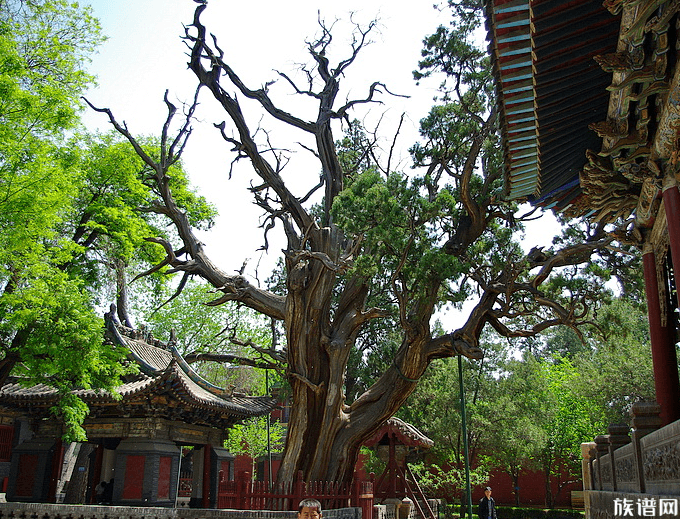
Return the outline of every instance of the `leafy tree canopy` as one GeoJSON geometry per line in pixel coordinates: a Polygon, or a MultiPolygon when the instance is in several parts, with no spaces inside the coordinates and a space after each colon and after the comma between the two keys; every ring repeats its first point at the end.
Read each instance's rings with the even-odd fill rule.
{"type": "MultiPolygon", "coordinates": [[[[66,439],[84,439],[80,425],[87,411],[82,401],[67,393],[74,388],[104,389],[114,391],[124,370],[125,352],[104,342],[103,327],[99,307],[106,302],[100,298],[106,286],[116,285],[114,272],[133,260],[153,266],[164,257],[145,238],[152,236],[166,236],[168,231],[149,208],[159,201],[153,185],[144,181],[145,163],[114,135],[86,135],[79,132],[80,95],[94,79],[83,70],[95,48],[103,40],[98,21],[92,17],[91,8],[60,0],[0,1],[0,228],[0,384],[5,384],[11,376],[28,385],[45,382],[62,392],[61,404],[53,410],[66,421],[66,439]]],[[[168,176],[194,225],[208,224],[214,210],[192,192],[179,162],[168,176]]]]}

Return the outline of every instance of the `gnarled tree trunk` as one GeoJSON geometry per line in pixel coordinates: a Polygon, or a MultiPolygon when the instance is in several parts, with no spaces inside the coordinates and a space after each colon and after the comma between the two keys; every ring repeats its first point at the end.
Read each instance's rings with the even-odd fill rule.
{"type": "MultiPolygon", "coordinates": [[[[479,301],[461,327],[453,332],[432,338],[430,323],[447,275],[433,270],[417,281],[403,279],[402,267],[423,223],[415,216],[409,220],[407,246],[395,254],[396,262],[387,284],[402,339],[392,362],[368,390],[352,403],[347,405],[343,389],[349,356],[363,327],[371,320],[387,316],[384,310],[366,307],[370,281],[349,270],[362,246],[362,236],[346,236],[332,221],[331,206],[344,187],[344,175],[335,147],[331,122],[343,119],[356,104],[373,102],[373,96],[383,85],[373,82],[366,97],[334,108],[339,80],[365,43],[373,24],[366,30],[357,28],[350,57],[331,69],[325,53],[331,41],[329,30],[321,24],[322,36],[307,46],[314,62],[314,71],[304,68],[310,83],[302,89],[281,73],[297,93],[312,98],[319,108],[315,121],[306,121],[274,106],[266,87],[251,91],[225,61],[214,37],[210,44],[200,17],[207,4],[199,2],[192,25],[187,28],[185,39],[190,49],[190,66],[202,87],[207,88],[229,117],[234,134],[228,135],[223,122],[217,125],[239,159],[248,158],[260,182],[251,189],[256,204],[263,209],[269,222],[281,222],[288,240],[285,255],[286,295],[276,294],[249,283],[242,275],[228,276],[211,262],[169,189],[168,170],[179,158],[188,134],[196,100],[189,109],[179,135],[169,140],[168,129],[177,109],[165,99],[169,113],[161,138],[160,160],[154,160],[107,109],[94,109],[107,113],[113,126],[128,139],[152,172],[146,180],[154,182],[159,194],[158,205],[147,209],[172,220],[182,243],[178,246],[157,238],[151,240],[165,247],[166,258],[157,268],[167,265],[187,276],[201,276],[222,294],[209,305],[237,301],[284,324],[287,342],[287,374],[292,390],[292,408],[288,426],[288,436],[278,481],[292,482],[300,470],[306,480],[351,481],[361,443],[391,417],[405,401],[432,360],[460,355],[481,359],[478,341],[483,327],[488,323],[504,336],[533,336],[551,326],[571,323],[578,314],[541,294],[538,288],[556,267],[585,261],[593,251],[608,244],[612,238],[597,240],[550,255],[531,253],[497,272],[495,268],[468,273],[479,285],[479,301]],[[282,179],[284,161],[269,143],[264,151],[258,148],[233,89],[242,97],[256,102],[274,119],[315,138],[322,180],[303,197],[296,197],[282,179]],[[550,309],[557,318],[539,322],[529,330],[510,330],[504,320],[534,311],[525,300],[550,309]],[[305,202],[322,185],[325,193],[320,216],[304,206],[305,202]],[[525,299],[517,307],[512,294],[519,290],[525,299]],[[538,267],[537,273],[529,277],[528,273],[538,267]]],[[[506,215],[499,210],[495,195],[500,171],[489,173],[481,183],[472,181],[484,139],[492,130],[497,116],[492,112],[471,139],[469,155],[459,175],[455,176],[458,216],[436,226],[440,234],[436,252],[465,259],[468,247],[481,237],[495,218],[513,219],[511,207],[506,215]]],[[[437,184],[447,165],[435,163],[420,190],[429,192],[429,204],[442,187],[437,184]]]]}

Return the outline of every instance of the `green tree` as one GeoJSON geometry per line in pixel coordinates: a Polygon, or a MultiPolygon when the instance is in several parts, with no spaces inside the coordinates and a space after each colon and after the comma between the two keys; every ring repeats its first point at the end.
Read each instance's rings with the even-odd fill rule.
{"type": "Polygon", "coordinates": [[[545,386],[546,382],[542,375],[539,362],[531,355],[525,354],[521,360],[510,359],[504,363],[503,370],[497,378],[493,397],[478,404],[478,411],[484,418],[484,422],[481,426],[484,432],[484,457],[488,458],[487,464],[503,469],[512,479],[516,504],[521,503],[519,479],[521,471],[538,468],[538,458],[541,446],[545,443],[546,434],[543,422],[552,402],[546,398],[545,386]]]}
{"type": "MultiPolygon", "coordinates": [[[[144,240],[149,236],[168,236],[156,215],[146,209],[155,201],[154,187],[144,183],[144,162],[113,134],[96,136],[78,134],[80,96],[93,79],[83,70],[97,44],[102,41],[99,25],[88,8],[60,0],[0,1],[0,235],[0,386],[11,376],[28,385],[41,383],[53,386],[63,395],[59,405],[52,410],[66,422],[66,439],[84,439],[80,424],[88,411],[84,403],[69,393],[74,388],[115,390],[124,371],[125,352],[104,342],[103,324],[96,308],[106,302],[99,298],[107,286],[125,287],[119,276],[131,260],[153,266],[163,259],[159,250],[144,240]]],[[[172,170],[170,183],[196,226],[210,219],[211,208],[191,192],[179,163],[172,170]]],[[[127,320],[126,309],[119,297],[119,316],[127,320]]]]}
{"type": "MultiPolygon", "coordinates": [[[[579,336],[573,333],[564,333],[564,329],[553,329],[533,353],[525,352],[522,362],[508,365],[510,377],[529,382],[530,387],[512,396],[511,401],[520,401],[533,394],[539,403],[532,426],[541,430],[533,441],[534,450],[530,463],[521,464],[523,468],[540,467],[545,476],[546,506],[552,507],[560,492],[569,484],[581,480],[581,462],[580,443],[591,441],[595,436],[604,432],[609,423],[628,423],[630,407],[636,400],[654,400],[653,381],[646,317],[636,302],[630,302],[628,297],[620,297],[599,308],[594,322],[597,332],[579,336]],[[553,491],[553,486],[557,487],[557,495],[553,491]]],[[[503,396],[511,394],[504,388],[497,406],[505,412],[521,415],[515,404],[503,404],[503,396]]],[[[511,442],[526,442],[521,425],[511,442]]],[[[493,440],[485,447],[490,450],[496,449],[497,441],[493,440]]]]}
{"type": "MultiPolygon", "coordinates": [[[[164,204],[156,210],[173,222],[179,241],[158,240],[166,252],[165,263],[188,276],[200,276],[221,293],[211,304],[236,301],[281,322],[285,331],[286,373],[294,402],[279,480],[292,481],[300,470],[306,479],[350,481],[362,442],[402,406],[432,361],[461,355],[480,359],[479,337],[487,325],[507,337],[529,337],[556,325],[586,325],[590,314],[582,306],[597,304],[602,283],[577,283],[572,270],[546,292],[541,288],[558,270],[587,263],[592,255],[616,239],[602,229],[581,243],[524,254],[514,233],[522,228],[516,205],[502,201],[502,174],[489,60],[473,42],[472,31],[481,24],[481,2],[452,4],[457,14],[451,25],[427,40],[419,76],[443,72],[450,81],[444,88],[441,101],[421,123],[422,142],[411,149],[417,171],[400,171],[379,162],[366,163],[366,153],[339,155],[334,131],[353,109],[376,101],[388,89],[378,81],[369,86],[365,98],[341,101],[341,81],[370,37],[375,24],[356,28],[346,59],[331,62],[331,29],[321,21],[319,37],[307,43],[311,64],[303,66],[304,86],[282,72],[281,83],[311,101],[315,115],[309,119],[282,110],[274,99],[281,86],[272,83],[257,89],[249,88],[225,59],[226,54],[208,34],[200,17],[208,6],[201,2],[185,38],[190,50],[190,66],[202,90],[210,94],[228,117],[216,125],[237,158],[249,160],[258,179],[250,189],[256,204],[263,210],[266,229],[282,229],[286,239],[282,293],[261,288],[240,275],[228,275],[211,262],[167,182],[168,167],[182,154],[179,145],[190,131],[189,117],[180,123],[175,139],[167,134],[177,110],[165,98],[169,111],[157,158],[152,157],[108,109],[99,109],[130,142],[151,170],[164,204]],[[313,141],[321,172],[321,183],[315,170],[306,195],[286,183],[282,171],[288,159],[263,133],[251,131],[244,106],[252,101],[270,117],[313,141]],[[350,402],[344,393],[348,363],[359,337],[375,320],[396,333],[394,352],[370,386],[350,402]],[[473,310],[443,334],[432,327],[434,313],[445,304],[461,307],[467,301],[473,310]],[[324,191],[321,205],[311,205],[310,200],[317,189],[324,191]]],[[[351,149],[363,146],[360,136],[349,134],[351,149]]]]}
{"type": "Polygon", "coordinates": [[[595,417],[605,425],[597,434],[602,434],[608,424],[630,424],[630,411],[633,404],[638,401],[655,401],[655,392],[648,324],[646,313],[636,305],[630,303],[627,299],[619,298],[599,311],[597,320],[604,333],[604,339],[593,341],[591,350],[577,355],[573,360],[574,365],[580,376],[573,381],[574,390],[583,400],[596,403],[595,407],[602,415],[595,417]]]}
{"type": "Polygon", "coordinates": [[[147,331],[172,343],[197,372],[209,381],[222,387],[235,386],[238,391],[253,395],[265,395],[265,369],[274,370],[269,382],[271,387],[280,382],[282,376],[278,374],[283,368],[283,353],[275,351],[277,347],[272,340],[272,322],[246,307],[238,307],[234,304],[228,305],[209,306],[204,304],[212,287],[198,281],[189,281],[182,292],[173,297],[167,293],[168,287],[151,300],[142,302],[137,293],[145,289],[145,284],[133,294],[136,315],[147,331]]]}
{"type": "Polygon", "coordinates": [[[0,2],[0,229],[0,350],[0,384],[4,384],[11,372],[24,378],[27,383],[48,383],[63,393],[62,405],[54,412],[64,417],[69,436],[82,437],[79,425],[86,411],[84,404],[67,394],[73,386],[111,389],[121,370],[118,363],[122,353],[103,344],[101,322],[92,311],[92,300],[81,279],[71,277],[64,267],[80,252],[78,245],[63,238],[59,230],[64,214],[71,210],[72,198],[68,195],[79,175],[76,156],[64,145],[66,134],[78,121],[78,97],[93,79],[83,71],[90,53],[101,40],[99,25],[88,10],[66,2],[54,1],[21,2],[12,0],[0,2]]]}
{"type": "MultiPolygon", "coordinates": [[[[425,373],[416,389],[399,411],[398,416],[419,429],[435,443],[428,453],[426,462],[411,465],[420,484],[428,489],[428,496],[435,497],[453,496],[463,500],[466,477],[462,430],[461,404],[459,387],[458,364],[457,359],[442,359],[433,363],[425,373]]],[[[493,374],[497,352],[486,349],[484,360],[477,363],[466,362],[463,367],[463,374],[467,414],[468,439],[472,485],[483,485],[488,479],[488,467],[485,459],[480,459],[480,440],[484,439],[485,420],[478,406],[493,397],[493,374]]]]}
{"type": "MultiPolygon", "coordinates": [[[[45,161],[50,172],[48,192],[40,190],[45,178],[32,178],[37,172],[28,165],[22,174],[28,184],[16,193],[8,189],[4,204],[0,208],[0,217],[13,224],[0,237],[3,246],[0,276],[3,282],[0,292],[0,345],[3,355],[0,365],[0,384],[4,384],[10,376],[18,376],[24,384],[46,383],[57,387],[63,395],[61,408],[54,410],[66,420],[67,437],[82,438],[83,433],[79,426],[86,411],[82,403],[67,394],[73,388],[101,388],[112,391],[119,382],[125,352],[104,342],[103,324],[97,308],[107,301],[100,299],[106,288],[125,286],[119,279],[121,270],[127,262],[134,260],[141,264],[160,260],[157,251],[144,238],[164,232],[141,208],[152,202],[153,192],[140,181],[141,160],[109,136],[83,138],[69,142],[68,148],[79,152],[58,151],[45,161]],[[31,225],[20,226],[18,220],[31,213],[42,216],[42,225],[39,229],[31,225]],[[51,208],[45,197],[54,201],[51,208]],[[59,155],[68,155],[60,162],[59,155]]],[[[127,313],[118,296],[120,318],[127,321],[127,313]]]]}
{"type": "Polygon", "coordinates": [[[225,440],[224,447],[234,454],[243,454],[249,456],[252,460],[252,465],[251,474],[254,479],[256,475],[256,461],[258,457],[265,456],[270,452],[274,454],[282,452],[287,428],[278,421],[267,424],[269,417],[261,416],[249,419],[242,423],[234,425],[230,430],[228,439],[225,440]]]}
{"type": "Polygon", "coordinates": [[[545,477],[546,499],[546,506],[552,508],[562,489],[568,484],[581,480],[581,457],[580,444],[590,440],[605,429],[602,419],[603,409],[599,407],[599,413],[595,402],[586,398],[575,390],[574,383],[583,376],[569,360],[560,358],[555,363],[541,362],[543,377],[547,385],[546,392],[545,418],[542,423],[545,433],[545,439],[541,446],[539,460],[545,477]],[[555,482],[557,486],[557,494],[553,495],[552,486],[555,482]]]}

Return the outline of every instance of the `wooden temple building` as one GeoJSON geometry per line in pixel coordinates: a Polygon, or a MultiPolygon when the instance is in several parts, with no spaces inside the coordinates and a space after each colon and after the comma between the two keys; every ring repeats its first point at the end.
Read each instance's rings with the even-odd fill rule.
{"type": "Polygon", "coordinates": [[[567,217],[584,217],[604,224],[630,218],[628,232],[635,237],[643,258],[657,404],[635,406],[632,424],[611,431],[584,447],[584,480],[587,516],[596,517],[624,515],[614,504],[662,503],[664,495],[680,496],[680,390],[677,355],[679,298],[675,273],[680,271],[680,74],[678,65],[680,2],[654,0],[485,0],[487,26],[497,91],[505,160],[506,197],[548,208],[567,217]]]}
{"type": "Polygon", "coordinates": [[[7,501],[56,502],[57,490],[61,490],[66,502],[86,504],[99,503],[130,506],[175,506],[178,490],[183,449],[191,454],[191,507],[215,508],[219,481],[233,478],[233,456],[222,448],[230,427],[246,418],[270,413],[277,401],[269,397],[249,397],[216,387],[198,376],[175,349],[152,339],[145,339],[139,334],[107,318],[108,339],[129,349],[129,360],[139,367],[138,373],[126,377],[119,388],[120,400],[108,393],[83,390],[76,392],[88,405],[90,412],[83,425],[89,441],[69,448],[71,459],[64,459],[65,448],[60,439],[63,433],[62,423],[50,416],[49,408],[60,398],[53,388],[46,386],[25,387],[17,383],[9,383],[0,390],[0,441],[5,443],[0,466],[0,481],[4,477],[7,501]],[[68,482],[60,481],[62,474],[68,474],[68,482]]]}

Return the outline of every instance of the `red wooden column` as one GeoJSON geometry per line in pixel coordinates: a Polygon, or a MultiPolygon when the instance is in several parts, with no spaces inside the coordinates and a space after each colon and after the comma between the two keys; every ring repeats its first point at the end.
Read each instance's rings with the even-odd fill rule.
{"type": "Polygon", "coordinates": [[[57,485],[60,478],[64,453],[64,446],[62,440],[58,439],[55,444],[53,450],[53,454],[51,462],[50,480],[48,492],[48,502],[53,503],[57,503],[56,495],[57,485]]]}
{"type": "Polygon", "coordinates": [[[102,443],[98,443],[96,448],[95,455],[95,462],[93,472],[90,478],[91,483],[91,487],[90,504],[101,504],[97,502],[97,495],[95,490],[101,482],[101,472],[103,459],[104,447],[102,443]]]}
{"type": "MultiPolygon", "coordinates": [[[[673,267],[676,277],[676,282],[680,281],[680,193],[678,190],[677,182],[673,176],[667,175],[663,181],[663,200],[669,237],[670,249],[673,267]]],[[[678,301],[678,306],[680,309],[680,288],[677,293],[678,301]]]]}
{"type": "Polygon", "coordinates": [[[657,401],[661,407],[661,417],[664,425],[680,419],[680,385],[677,366],[677,358],[673,339],[674,333],[670,333],[668,326],[662,326],[661,310],[654,252],[650,244],[646,243],[643,252],[643,260],[646,297],[648,305],[648,313],[656,397],[657,401]]]}
{"type": "Polygon", "coordinates": [[[211,445],[209,444],[204,445],[203,472],[202,499],[202,508],[206,509],[210,507],[210,499],[211,469],[211,445]]]}

